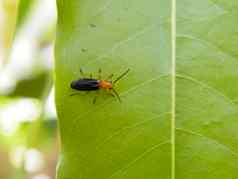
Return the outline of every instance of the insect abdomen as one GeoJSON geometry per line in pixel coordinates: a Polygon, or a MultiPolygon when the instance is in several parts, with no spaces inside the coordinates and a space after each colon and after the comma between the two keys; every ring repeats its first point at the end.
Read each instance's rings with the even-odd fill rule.
{"type": "Polygon", "coordinates": [[[76,90],[83,91],[89,91],[98,90],[99,88],[99,84],[98,80],[94,79],[78,79],[80,80],[73,81],[71,84],[71,88],[76,90]]]}

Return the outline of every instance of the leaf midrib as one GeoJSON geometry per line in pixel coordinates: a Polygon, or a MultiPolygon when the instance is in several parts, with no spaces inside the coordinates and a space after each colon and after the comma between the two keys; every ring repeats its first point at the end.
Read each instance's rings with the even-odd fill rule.
{"type": "Polygon", "coordinates": [[[176,116],[175,111],[176,103],[175,105],[176,99],[176,0],[172,0],[171,5],[171,40],[172,53],[171,57],[172,62],[171,78],[171,100],[172,98],[171,111],[171,179],[175,179],[175,126],[175,118],[176,116]]]}

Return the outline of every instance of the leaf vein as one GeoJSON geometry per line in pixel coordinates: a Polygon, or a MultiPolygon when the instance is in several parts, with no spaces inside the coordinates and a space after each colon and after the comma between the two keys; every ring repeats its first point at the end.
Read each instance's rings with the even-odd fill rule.
{"type": "Polygon", "coordinates": [[[111,135],[103,140],[101,140],[103,141],[99,143],[98,146],[94,147],[96,148],[96,151],[102,147],[102,145],[106,144],[108,142],[114,137],[120,134],[124,131],[130,129],[132,129],[145,124],[154,120],[160,117],[161,116],[165,115],[170,113],[171,112],[167,112],[163,113],[151,119],[142,121],[139,122],[134,124],[135,125],[126,126],[122,128],[121,128],[116,131],[111,135]]]}
{"type": "Polygon", "coordinates": [[[119,173],[125,174],[129,168],[145,157],[147,155],[160,147],[166,144],[169,144],[170,142],[170,140],[166,141],[165,141],[154,145],[148,149],[146,150],[136,157],[130,162],[126,165],[112,173],[112,175],[111,175],[106,179],[111,179],[111,178],[119,173]]]}
{"type": "Polygon", "coordinates": [[[200,81],[197,79],[196,79],[193,77],[187,75],[177,74],[176,77],[188,80],[193,82],[202,86],[206,89],[210,89],[211,90],[215,93],[227,100],[231,105],[237,109],[238,109],[238,105],[235,103],[234,102],[231,98],[227,96],[215,88],[209,85],[204,82],[200,81]]]}
{"type": "Polygon", "coordinates": [[[179,131],[189,134],[198,136],[204,138],[205,138],[212,141],[226,149],[228,151],[234,156],[238,159],[238,153],[226,145],[227,144],[222,143],[219,141],[211,137],[203,135],[204,134],[198,133],[187,129],[181,128],[177,128],[176,126],[176,130],[179,131]]]}

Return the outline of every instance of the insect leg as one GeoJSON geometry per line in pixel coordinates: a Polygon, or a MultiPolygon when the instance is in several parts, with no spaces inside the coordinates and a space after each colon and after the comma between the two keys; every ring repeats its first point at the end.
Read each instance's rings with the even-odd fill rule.
{"type": "Polygon", "coordinates": [[[68,96],[71,96],[80,95],[80,93],[73,93],[68,96]]]}
{"type": "Polygon", "coordinates": [[[99,91],[97,91],[95,97],[93,99],[93,104],[95,104],[98,96],[99,96],[99,91]]]}
{"type": "Polygon", "coordinates": [[[120,97],[118,93],[117,93],[115,89],[112,88],[111,91],[112,89],[112,94],[114,94],[116,96],[120,103],[122,102],[120,97]]]}
{"type": "Polygon", "coordinates": [[[80,73],[82,77],[85,77],[85,75],[81,67],[80,69],[80,73]]]}
{"type": "Polygon", "coordinates": [[[98,79],[101,80],[101,75],[102,71],[101,68],[99,68],[98,73],[98,79]]]}
{"type": "MultiPolygon", "coordinates": [[[[78,92],[74,93],[73,93],[68,96],[82,95],[82,93],[78,92]]],[[[85,91],[85,94],[87,94],[91,91],[85,91]]]]}
{"type": "Polygon", "coordinates": [[[106,79],[108,80],[112,80],[112,77],[115,75],[113,74],[109,75],[106,79]]]}

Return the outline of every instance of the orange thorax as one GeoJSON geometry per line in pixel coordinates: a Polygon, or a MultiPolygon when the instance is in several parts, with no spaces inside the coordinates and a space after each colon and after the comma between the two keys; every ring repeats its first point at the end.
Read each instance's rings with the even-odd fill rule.
{"type": "Polygon", "coordinates": [[[111,89],[112,87],[112,83],[108,81],[102,80],[100,80],[99,83],[99,87],[102,88],[107,89],[111,89]]]}

